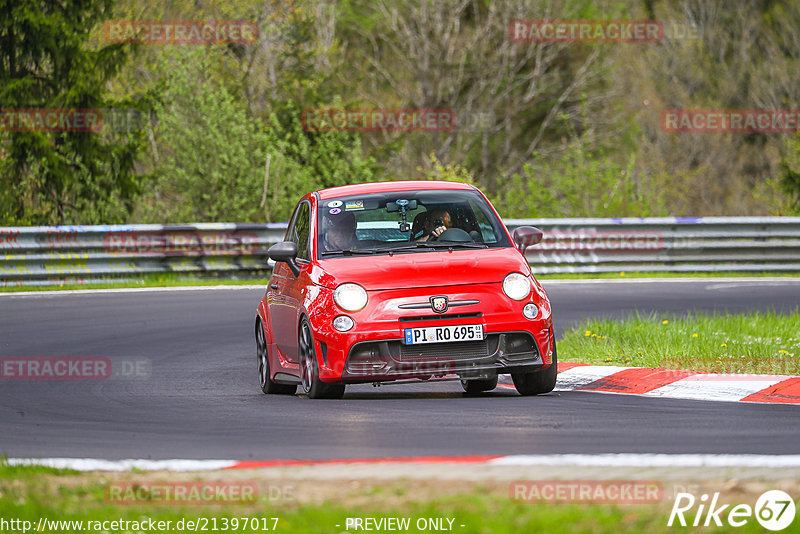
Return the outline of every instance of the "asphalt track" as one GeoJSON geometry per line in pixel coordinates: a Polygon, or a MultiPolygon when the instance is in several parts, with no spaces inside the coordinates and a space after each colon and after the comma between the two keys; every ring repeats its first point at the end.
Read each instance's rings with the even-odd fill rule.
{"type": "MultiPolygon", "coordinates": [[[[147,361],[150,376],[129,380],[75,381],[0,381],[0,454],[16,457],[59,457],[122,458],[315,459],[399,456],[582,453],[681,453],[800,454],[800,410],[796,406],[694,401],[567,391],[539,397],[520,398],[513,390],[500,388],[480,398],[463,398],[457,382],[387,386],[351,386],[341,401],[313,401],[299,397],[265,396],[258,389],[252,328],[255,306],[263,293],[262,289],[215,289],[211,290],[131,292],[21,296],[0,295],[0,356],[103,356],[115,361],[147,361]]],[[[711,311],[794,310],[800,305],[800,279],[697,280],[689,281],[559,281],[545,284],[553,303],[557,332],[586,316],[623,316],[634,311],[711,311]]]]}

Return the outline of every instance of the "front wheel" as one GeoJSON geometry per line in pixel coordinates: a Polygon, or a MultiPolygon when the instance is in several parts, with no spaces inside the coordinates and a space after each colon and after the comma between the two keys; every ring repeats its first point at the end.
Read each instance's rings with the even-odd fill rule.
{"type": "Polygon", "coordinates": [[[524,396],[536,395],[548,393],[552,391],[556,385],[557,373],[557,357],[555,341],[553,339],[553,346],[552,363],[548,368],[528,373],[511,373],[512,379],[515,387],[520,394],[524,396]]]}
{"type": "Polygon", "coordinates": [[[342,397],[345,391],[345,384],[326,384],[319,379],[319,370],[313,338],[308,320],[304,317],[301,323],[298,343],[301,385],[301,392],[313,399],[338,399],[342,397]]]}

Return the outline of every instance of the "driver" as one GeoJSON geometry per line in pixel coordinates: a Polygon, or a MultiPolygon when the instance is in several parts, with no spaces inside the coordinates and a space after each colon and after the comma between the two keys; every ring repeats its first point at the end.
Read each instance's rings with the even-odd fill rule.
{"type": "Polygon", "coordinates": [[[424,224],[424,235],[416,240],[422,242],[432,239],[430,238],[437,238],[445,231],[452,226],[452,223],[450,213],[444,209],[436,209],[427,214],[424,224]]]}
{"type": "Polygon", "coordinates": [[[323,235],[323,243],[327,251],[349,250],[356,247],[356,221],[355,216],[351,213],[345,213],[335,219],[325,218],[330,222],[330,226],[323,235]]]}

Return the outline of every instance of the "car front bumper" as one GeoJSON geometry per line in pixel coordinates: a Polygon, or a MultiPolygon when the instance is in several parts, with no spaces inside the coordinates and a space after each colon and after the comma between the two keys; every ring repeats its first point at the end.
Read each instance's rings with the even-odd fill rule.
{"type": "Polygon", "coordinates": [[[419,288],[370,292],[368,307],[356,313],[344,313],[332,302],[321,302],[313,321],[317,328],[314,333],[320,361],[320,379],[326,382],[374,382],[412,378],[424,379],[455,374],[465,379],[490,377],[497,374],[534,371],[551,365],[553,348],[551,312],[547,296],[535,289],[524,301],[512,301],[503,294],[499,284],[475,284],[453,287],[419,288]],[[405,328],[482,324],[484,340],[406,345],[403,340],[405,328]],[[431,309],[419,309],[419,305],[435,295],[447,295],[450,301],[472,303],[449,309],[446,313],[438,314],[431,309]],[[338,332],[332,326],[332,320],[339,315],[349,315],[355,322],[354,328],[346,332],[338,332]],[[532,301],[540,311],[534,319],[524,318],[522,308],[532,301]]]}

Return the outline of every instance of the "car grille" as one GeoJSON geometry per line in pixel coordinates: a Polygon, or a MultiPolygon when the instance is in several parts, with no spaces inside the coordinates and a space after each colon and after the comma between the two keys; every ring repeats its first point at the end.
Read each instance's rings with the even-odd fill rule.
{"type": "Polygon", "coordinates": [[[458,313],[446,314],[428,315],[420,316],[400,317],[398,321],[402,322],[432,321],[443,320],[473,318],[478,318],[482,317],[482,312],[474,312],[472,313],[458,313]]]}
{"type": "Polygon", "coordinates": [[[400,345],[400,358],[406,360],[436,358],[467,359],[480,358],[490,356],[489,352],[488,341],[482,341],[454,342],[417,345],[400,345]]]}

